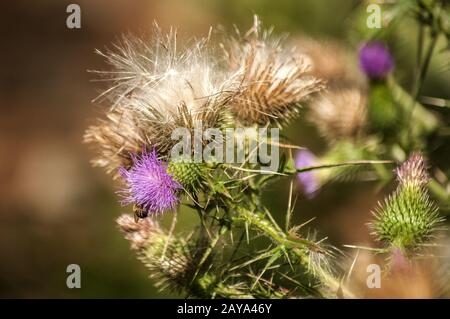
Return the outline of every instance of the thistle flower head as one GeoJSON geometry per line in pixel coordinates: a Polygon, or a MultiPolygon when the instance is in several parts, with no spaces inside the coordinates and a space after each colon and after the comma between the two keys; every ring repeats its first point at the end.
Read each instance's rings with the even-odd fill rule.
{"type": "Polygon", "coordinates": [[[206,167],[204,163],[196,163],[191,160],[177,159],[179,160],[171,160],[168,165],[167,170],[170,175],[177,181],[188,191],[193,191],[201,187],[202,182],[206,175],[206,167]]]}
{"type": "Polygon", "coordinates": [[[163,232],[156,221],[149,218],[142,220],[138,223],[135,222],[133,217],[127,214],[122,214],[116,221],[118,225],[124,234],[126,239],[130,242],[132,249],[139,251],[145,249],[150,241],[155,239],[155,238],[163,235],[163,232]]]}
{"type": "Polygon", "coordinates": [[[432,238],[437,227],[442,221],[438,214],[438,210],[434,203],[430,201],[426,187],[428,180],[423,157],[419,154],[413,154],[396,172],[399,183],[395,192],[384,201],[386,202],[375,211],[375,220],[371,225],[378,240],[383,241],[402,250],[415,249],[432,238]]]}
{"type": "Polygon", "coordinates": [[[146,209],[149,213],[156,214],[175,208],[179,201],[177,192],[182,186],[167,173],[166,165],[157,158],[156,149],[149,153],[144,150],[140,156],[132,155],[133,166],[129,169],[121,168],[120,172],[127,184],[127,187],[119,192],[123,197],[122,204],[136,204],[146,209]]]}
{"type": "Polygon", "coordinates": [[[345,138],[353,138],[359,136],[362,132],[366,125],[367,118],[366,97],[364,93],[359,89],[355,88],[348,88],[338,90],[328,91],[322,95],[312,103],[309,115],[309,120],[317,127],[319,131],[328,141],[332,142],[338,139],[345,138]]]}
{"type": "Polygon", "coordinates": [[[136,119],[133,113],[128,110],[116,110],[108,113],[106,119],[100,119],[97,124],[88,128],[84,136],[84,142],[97,146],[96,155],[92,162],[93,166],[104,167],[108,173],[114,172],[114,178],[120,177],[118,173],[118,168],[123,166],[127,168],[131,166],[132,162],[130,154],[139,152],[141,146],[145,144],[146,139],[145,134],[141,128],[136,123],[136,119]]]}
{"type": "Polygon", "coordinates": [[[93,71],[102,75],[111,85],[95,100],[108,102],[107,119],[92,127],[86,132],[85,141],[96,145],[100,150],[95,160],[96,165],[105,167],[108,172],[116,171],[119,166],[128,167],[130,163],[129,152],[134,153],[143,148],[157,148],[159,156],[167,156],[177,141],[171,137],[175,128],[186,128],[191,131],[200,124],[204,129],[222,127],[224,119],[224,108],[239,89],[238,75],[220,68],[208,46],[209,39],[205,38],[195,41],[190,45],[183,46],[177,43],[177,33],[173,29],[165,35],[156,25],[151,42],[125,35],[120,44],[116,45],[114,50],[99,52],[113,68],[108,71],[93,71]]]}
{"type": "Polygon", "coordinates": [[[237,119],[246,125],[258,124],[265,125],[269,123],[274,123],[280,125],[288,121],[297,114],[300,103],[308,99],[310,95],[323,89],[322,81],[307,73],[311,67],[311,60],[305,55],[295,50],[295,48],[285,49],[281,40],[271,36],[271,31],[261,32],[260,20],[255,16],[253,27],[243,36],[236,38],[230,38],[224,45],[226,57],[231,69],[241,75],[242,86],[240,91],[232,100],[230,105],[237,119]]]}
{"type": "MultiPolygon", "coordinates": [[[[320,187],[320,183],[317,175],[313,172],[303,172],[296,174],[303,191],[308,198],[314,198],[315,194],[320,187]]],[[[318,160],[314,154],[308,150],[302,149],[297,152],[295,158],[295,168],[299,169],[315,165],[318,163],[318,160]]]]}
{"type": "Polygon", "coordinates": [[[212,108],[221,107],[220,102],[228,99],[230,93],[235,93],[230,89],[234,84],[230,75],[223,72],[214,58],[213,52],[209,48],[209,37],[181,44],[177,39],[177,31],[171,28],[166,34],[155,24],[151,40],[146,41],[127,34],[120,43],[115,45],[115,49],[97,53],[103,56],[112,67],[112,71],[100,71],[113,85],[96,99],[107,99],[113,102],[111,108],[121,107],[139,110],[145,116],[155,117],[152,112],[159,111],[165,120],[170,121],[172,113],[176,113],[180,105],[185,104],[189,111],[198,115],[212,108]]]}
{"type": "Polygon", "coordinates": [[[367,43],[360,49],[359,54],[359,58],[360,66],[362,70],[369,78],[374,79],[383,79],[391,72],[394,67],[394,60],[391,54],[383,43],[374,41],[367,43]]]}

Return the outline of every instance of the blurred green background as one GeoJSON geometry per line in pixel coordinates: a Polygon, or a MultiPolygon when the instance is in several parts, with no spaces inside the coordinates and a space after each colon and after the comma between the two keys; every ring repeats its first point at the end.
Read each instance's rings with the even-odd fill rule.
{"type": "MultiPolygon", "coordinates": [[[[86,70],[107,68],[102,58],[94,54],[94,49],[107,47],[125,32],[139,33],[149,31],[154,19],[164,28],[174,25],[179,28],[181,37],[206,34],[210,25],[222,24],[229,29],[233,23],[245,29],[252,24],[252,14],[259,14],[265,26],[275,26],[275,32],[339,40],[356,47],[346,36],[359,1],[349,0],[194,0],[136,1],[122,0],[94,0],[75,1],[81,7],[82,29],[66,29],[66,8],[72,1],[3,1],[1,5],[0,33],[3,44],[0,52],[2,64],[0,84],[0,297],[68,297],[143,298],[172,296],[155,291],[143,265],[139,263],[116,227],[114,220],[119,214],[130,211],[130,207],[119,207],[115,193],[117,187],[101,169],[91,168],[89,162],[93,155],[92,150],[81,143],[84,130],[101,112],[101,108],[90,101],[105,87],[91,81],[95,77],[86,70]],[[82,270],[81,289],[67,289],[66,284],[66,266],[72,263],[79,264],[82,270]]],[[[366,243],[370,241],[366,224],[370,210],[383,195],[368,184],[350,185],[327,186],[318,198],[311,201],[300,198],[295,214],[295,222],[305,221],[313,216],[318,217],[312,226],[336,245],[366,243]]],[[[317,134],[311,126],[300,121],[287,130],[293,141],[319,152],[322,146],[317,134]]],[[[287,181],[273,185],[267,192],[267,202],[279,218],[284,214],[287,201],[287,181]]],[[[449,83],[436,66],[424,90],[430,94],[448,98],[449,83]]],[[[400,60],[407,61],[411,54],[408,45],[414,37],[414,30],[398,44],[400,60]]],[[[179,213],[179,225],[187,229],[196,223],[196,215],[187,210],[179,213]]],[[[172,216],[164,216],[163,223],[169,223],[172,216]]],[[[402,77],[407,83],[408,73],[402,77]]]]}

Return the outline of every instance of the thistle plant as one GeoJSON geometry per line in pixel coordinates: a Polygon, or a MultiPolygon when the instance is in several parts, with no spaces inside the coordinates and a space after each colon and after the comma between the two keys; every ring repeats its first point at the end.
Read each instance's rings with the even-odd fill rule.
{"type": "MultiPolygon", "coordinates": [[[[207,37],[180,44],[173,28],[166,34],[155,24],[153,36],[148,40],[125,36],[115,49],[100,53],[112,67],[112,71],[96,71],[112,83],[97,99],[109,103],[105,116],[87,130],[84,140],[95,147],[94,165],[102,167],[118,181],[120,202],[134,213],[120,216],[117,223],[139,258],[147,267],[156,286],[186,297],[211,298],[249,298],[362,297],[348,284],[350,270],[344,267],[346,254],[312,229],[311,220],[293,224],[296,199],[309,200],[320,198],[320,189],[331,183],[350,183],[377,182],[379,190],[397,180],[396,190],[375,209],[371,229],[380,246],[368,249],[386,255],[398,264],[421,254],[425,246],[435,244],[444,221],[439,212],[449,202],[446,187],[434,177],[435,167],[428,173],[424,157],[430,154],[426,139],[439,129],[440,118],[418,102],[421,84],[410,94],[394,80],[397,63],[387,44],[377,37],[367,38],[350,55],[349,50],[336,50],[337,54],[322,51],[328,47],[313,41],[288,41],[263,28],[259,18],[255,17],[252,27],[246,32],[235,31],[233,35],[210,32],[207,37]],[[315,154],[305,147],[296,145],[284,134],[259,135],[258,130],[285,129],[304,113],[306,121],[315,126],[324,143],[322,151],[315,154]],[[288,181],[287,208],[283,211],[270,211],[263,202],[264,192],[276,179],[288,181]],[[189,231],[178,231],[177,215],[194,213],[199,223],[189,231]],[[269,148],[276,157],[275,169],[266,169],[267,155],[259,150],[269,148]],[[169,229],[160,226],[159,219],[171,215],[173,220],[169,229]],[[343,68],[341,61],[352,61],[352,65],[343,68]],[[412,121],[417,121],[417,128],[410,127],[412,121]],[[392,164],[399,167],[392,172],[392,164]]],[[[426,10],[433,12],[433,19],[444,19],[436,6],[445,7],[443,2],[433,1],[426,10]]],[[[416,6],[408,7],[412,15],[423,9],[424,1],[417,1],[416,6]]],[[[420,60],[422,82],[427,68],[420,60]]],[[[433,30],[449,38],[446,29],[433,30]]],[[[397,9],[401,2],[392,4],[397,9]]]]}

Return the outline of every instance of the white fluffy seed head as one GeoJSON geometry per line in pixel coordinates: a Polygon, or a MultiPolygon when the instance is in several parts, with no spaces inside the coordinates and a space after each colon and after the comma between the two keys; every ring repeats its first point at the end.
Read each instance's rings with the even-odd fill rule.
{"type": "Polygon", "coordinates": [[[108,172],[115,171],[121,166],[127,167],[129,163],[129,153],[156,147],[160,155],[166,156],[177,141],[171,138],[173,130],[180,127],[193,130],[199,121],[204,129],[218,127],[226,105],[239,90],[239,77],[237,72],[229,72],[220,68],[208,46],[209,37],[191,41],[191,44],[181,47],[177,42],[177,32],[173,28],[166,34],[162,33],[159,27],[155,26],[152,40],[148,42],[136,37],[124,36],[122,42],[104,53],[99,52],[112,67],[112,71],[98,71],[110,85],[96,100],[107,101],[110,107],[107,113],[107,120],[100,120],[98,124],[90,128],[85,135],[85,142],[97,144],[99,151],[94,161],[96,165],[106,167],[108,172]]]}
{"type": "Polygon", "coordinates": [[[101,53],[113,67],[112,71],[104,72],[112,82],[112,86],[98,97],[108,97],[112,103],[111,108],[127,108],[141,116],[146,120],[165,121],[170,122],[177,113],[180,106],[185,105],[188,111],[195,117],[207,111],[211,111],[228,100],[238,87],[237,76],[231,75],[219,68],[208,46],[209,37],[198,40],[192,40],[192,43],[180,48],[177,42],[177,31],[173,29],[164,35],[156,24],[152,39],[148,44],[141,39],[130,36],[125,37],[120,45],[116,45],[114,51],[109,50],[105,53],[101,53]]]}

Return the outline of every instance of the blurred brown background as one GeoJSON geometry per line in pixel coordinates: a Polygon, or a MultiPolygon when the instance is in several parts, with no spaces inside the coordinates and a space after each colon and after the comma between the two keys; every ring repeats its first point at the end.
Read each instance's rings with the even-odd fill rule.
{"type": "MultiPolygon", "coordinates": [[[[206,33],[210,25],[222,24],[229,27],[234,23],[246,27],[250,25],[254,13],[260,14],[265,25],[274,25],[276,31],[306,34],[319,37],[342,38],[345,33],[345,21],[357,1],[244,0],[196,1],[171,0],[167,1],[117,0],[73,1],[81,6],[81,29],[67,29],[66,24],[66,7],[72,1],[2,1],[0,34],[2,39],[0,93],[0,297],[159,297],[167,295],[155,292],[143,266],[139,263],[116,228],[114,220],[120,213],[130,209],[118,206],[114,183],[102,170],[90,168],[91,149],[81,143],[84,130],[100,112],[100,107],[90,102],[103,87],[101,83],[91,83],[95,75],[87,73],[87,69],[103,69],[107,67],[102,58],[93,53],[95,48],[101,49],[115,41],[123,33],[148,31],[154,19],[164,28],[174,25],[179,27],[181,36],[201,35],[206,33]],[[69,290],[66,286],[66,266],[72,263],[80,264],[82,271],[82,288],[69,290]]],[[[324,191],[320,201],[315,200],[301,204],[296,212],[295,221],[304,221],[311,216],[319,217],[313,226],[319,228],[321,234],[328,234],[333,243],[362,243],[368,240],[368,232],[365,225],[370,209],[379,197],[372,189],[371,185],[361,185],[356,189],[345,186],[324,191]],[[350,201],[354,214],[348,214],[350,201]]],[[[289,132],[295,141],[314,148],[316,140],[310,128],[293,127],[289,132]]],[[[269,191],[272,208],[284,207],[287,199],[286,185],[281,183],[269,191]]]]}

